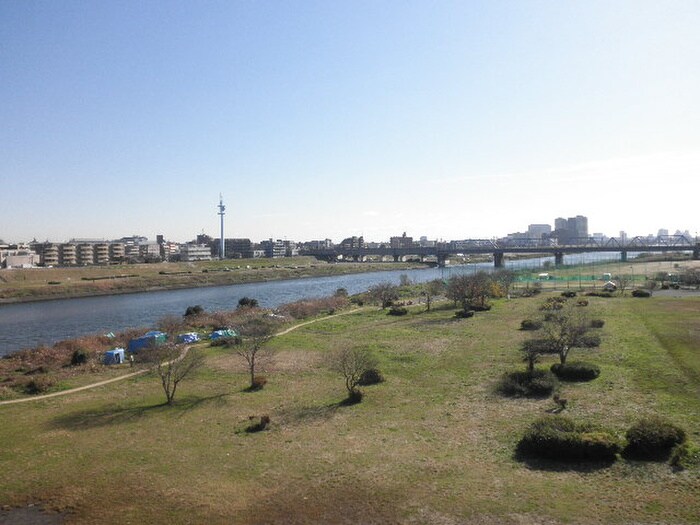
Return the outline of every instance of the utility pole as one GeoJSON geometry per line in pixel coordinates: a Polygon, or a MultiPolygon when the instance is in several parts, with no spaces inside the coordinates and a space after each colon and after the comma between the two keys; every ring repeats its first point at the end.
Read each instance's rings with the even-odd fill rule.
{"type": "Polygon", "coordinates": [[[224,224],[225,206],[223,203],[222,195],[220,193],[220,201],[218,206],[221,226],[220,229],[221,233],[220,234],[220,242],[219,259],[223,260],[225,256],[225,251],[224,228],[224,224]]]}

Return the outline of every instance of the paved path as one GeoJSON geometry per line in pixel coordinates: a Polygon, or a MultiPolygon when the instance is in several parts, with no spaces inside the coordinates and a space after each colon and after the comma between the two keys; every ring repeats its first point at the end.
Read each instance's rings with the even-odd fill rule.
{"type": "MultiPolygon", "coordinates": [[[[76,388],[48,394],[4,401],[0,401],[0,406],[41,400],[75,393],[86,390],[95,388],[143,374],[149,372],[151,369],[145,369],[134,372],[110,379],[76,388]]],[[[328,319],[357,312],[362,309],[358,308],[349,311],[320,318],[315,319],[298,324],[276,334],[275,337],[284,335],[304,326],[328,319]]],[[[181,357],[191,348],[187,347],[181,357]]]]}

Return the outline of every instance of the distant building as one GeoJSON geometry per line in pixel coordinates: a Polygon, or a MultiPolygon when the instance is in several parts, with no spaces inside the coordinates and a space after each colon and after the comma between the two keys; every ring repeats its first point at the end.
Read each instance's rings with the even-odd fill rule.
{"type": "Polygon", "coordinates": [[[19,248],[17,249],[0,249],[0,268],[28,268],[36,266],[40,263],[40,256],[28,248],[19,248]]]}
{"type": "Polygon", "coordinates": [[[533,239],[541,239],[547,237],[551,234],[552,230],[551,226],[548,224],[531,224],[528,226],[527,237],[533,239]]]}
{"type": "Polygon", "coordinates": [[[414,245],[412,237],[407,237],[405,231],[402,236],[398,237],[390,237],[390,247],[395,249],[412,248],[414,245]]]}
{"type": "Polygon", "coordinates": [[[180,259],[185,262],[204,261],[210,261],[212,258],[212,253],[210,247],[205,245],[191,244],[180,245],[180,259]]]}
{"type": "Polygon", "coordinates": [[[340,244],[341,249],[359,249],[364,248],[365,244],[364,238],[362,236],[358,237],[356,236],[344,239],[340,244]]]}
{"type": "Polygon", "coordinates": [[[260,244],[265,253],[265,257],[270,258],[280,258],[286,256],[286,247],[283,240],[274,240],[271,238],[268,240],[262,241],[260,244]]]}

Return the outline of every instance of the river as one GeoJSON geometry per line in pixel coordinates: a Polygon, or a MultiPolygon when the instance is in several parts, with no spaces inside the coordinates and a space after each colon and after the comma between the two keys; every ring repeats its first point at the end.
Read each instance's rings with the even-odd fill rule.
{"type": "MultiPolygon", "coordinates": [[[[240,298],[247,296],[257,299],[261,307],[272,308],[298,300],[332,295],[339,288],[345,288],[351,294],[360,293],[381,282],[399,283],[402,274],[415,282],[424,282],[438,278],[446,279],[455,274],[480,270],[493,270],[493,264],[484,262],[443,268],[385,271],[327,277],[303,278],[302,279],[139,293],[0,305],[0,356],[22,349],[51,344],[61,340],[97,333],[115,332],[134,327],[153,327],[159,319],[167,315],[182,315],[189,305],[200,305],[207,311],[235,309],[240,298]]],[[[547,261],[553,262],[553,257],[539,257],[506,262],[506,267],[514,269],[540,267],[547,261]]],[[[601,254],[581,254],[576,256],[579,263],[602,259],[601,254]]],[[[605,260],[619,258],[619,254],[606,254],[605,260]]]]}

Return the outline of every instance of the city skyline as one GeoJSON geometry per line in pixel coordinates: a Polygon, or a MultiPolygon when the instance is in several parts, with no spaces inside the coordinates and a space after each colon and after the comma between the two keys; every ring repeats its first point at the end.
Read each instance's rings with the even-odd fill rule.
{"type": "Polygon", "coordinates": [[[308,240],[362,235],[369,240],[384,240],[405,231],[432,239],[490,238],[577,213],[589,217],[589,233],[646,235],[659,229],[700,231],[696,199],[700,185],[700,69],[700,4],[687,1],[623,1],[613,4],[595,1],[576,3],[428,2],[243,4],[7,2],[0,5],[0,73],[0,192],[3,204],[0,238],[8,242],[96,237],[115,238],[133,234],[187,241],[203,231],[215,237],[220,225],[215,206],[220,192],[226,201],[226,237],[308,240]]]}

